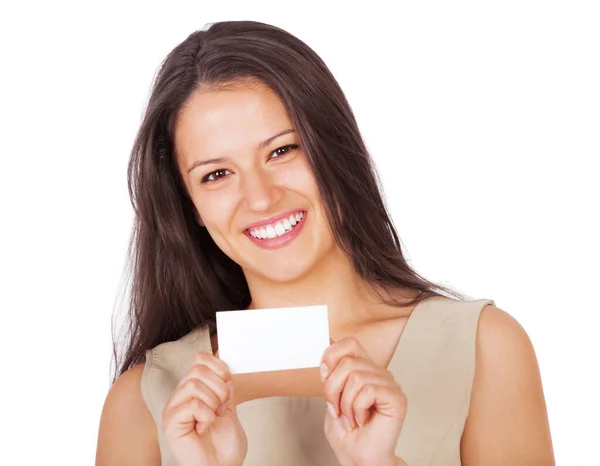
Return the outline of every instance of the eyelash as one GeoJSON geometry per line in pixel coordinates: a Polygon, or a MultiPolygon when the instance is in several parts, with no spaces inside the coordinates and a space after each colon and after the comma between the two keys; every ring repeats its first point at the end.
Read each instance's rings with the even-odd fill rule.
{"type": "MultiPolygon", "coordinates": [[[[207,179],[213,175],[213,179],[216,173],[230,171],[226,169],[219,169],[209,173],[202,178],[201,183],[206,184],[218,183],[227,176],[221,176],[215,179],[211,180],[207,179]]],[[[283,149],[290,149],[285,152],[278,155],[277,159],[283,158],[299,148],[299,145],[295,144],[291,144],[289,145],[283,146],[271,152],[271,155],[283,149]]]]}

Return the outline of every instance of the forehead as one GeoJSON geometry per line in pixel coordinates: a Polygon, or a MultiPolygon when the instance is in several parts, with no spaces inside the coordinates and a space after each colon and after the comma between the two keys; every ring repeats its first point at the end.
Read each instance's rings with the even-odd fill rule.
{"type": "Polygon", "coordinates": [[[286,128],[293,125],[282,102],[276,93],[263,83],[244,83],[222,89],[195,91],[180,111],[175,130],[175,142],[179,155],[187,160],[205,154],[212,156],[226,156],[229,151],[247,150],[249,146],[254,147],[261,141],[286,128]]]}

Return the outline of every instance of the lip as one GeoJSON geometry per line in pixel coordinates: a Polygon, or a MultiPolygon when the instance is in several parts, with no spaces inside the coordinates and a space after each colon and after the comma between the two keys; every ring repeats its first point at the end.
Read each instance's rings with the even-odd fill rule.
{"type": "Polygon", "coordinates": [[[300,212],[306,213],[306,211],[302,209],[295,209],[264,219],[263,219],[248,225],[244,230],[244,232],[248,232],[253,229],[261,227],[267,225],[276,223],[277,221],[285,218],[289,218],[292,214],[296,214],[300,212]]]}
{"type": "MultiPolygon", "coordinates": [[[[307,213],[308,212],[304,211],[303,218],[296,225],[293,229],[282,236],[273,238],[259,239],[252,236],[248,229],[244,232],[249,239],[255,244],[260,247],[264,249],[276,249],[282,247],[287,244],[294,240],[300,233],[305,223],[307,217],[307,213]]],[[[290,211],[290,216],[294,211],[290,211]]]]}

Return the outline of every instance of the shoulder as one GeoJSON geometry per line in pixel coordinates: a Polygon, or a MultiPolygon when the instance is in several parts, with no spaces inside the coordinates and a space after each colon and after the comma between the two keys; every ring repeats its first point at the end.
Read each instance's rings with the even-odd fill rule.
{"type": "Polygon", "coordinates": [[[478,324],[476,342],[476,351],[475,384],[479,383],[492,377],[496,380],[501,378],[506,390],[512,382],[528,388],[541,385],[538,362],[533,345],[527,333],[520,323],[510,314],[492,304],[486,306],[482,309],[478,324]]]}
{"type": "Polygon", "coordinates": [[[479,319],[477,334],[477,355],[480,362],[497,365],[516,365],[515,369],[522,365],[535,363],[535,356],[532,344],[527,333],[518,321],[508,313],[492,304],[489,304],[482,309],[479,319]],[[502,355],[513,356],[506,358],[495,358],[502,355]],[[525,356],[524,361],[520,358],[525,356]],[[518,354],[519,358],[514,358],[518,354]]]}
{"type": "Polygon", "coordinates": [[[493,305],[487,305],[482,309],[477,327],[475,372],[469,412],[462,440],[463,465],[476,464],[553,465],[554,461],[546,408],[539,368],[533,345],[526,331],[517,320],[505,311],[493,305]]]}
{"type": "Polygon", "coordinates": [[[141,382],[144,370],[145,364],[138,364],[122,374],[111,387],[105,401],[101,416],[96,457],[96,466],[109,465],[113,466],[122,465],[160,465],[161,460],[158,442],[156,425],[141,394],[141,382]]]}

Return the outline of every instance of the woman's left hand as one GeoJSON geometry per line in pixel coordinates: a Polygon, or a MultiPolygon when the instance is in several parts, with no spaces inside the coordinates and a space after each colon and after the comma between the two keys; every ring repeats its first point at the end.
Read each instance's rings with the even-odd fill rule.
{"type": "Polygon", "coordinates": [[[328,403],[328,413],[325,419],[325,434],[340,463],[344,465],[356,465],[383,466],[405,464],[395,454],[395,449],[406,413],[407,401],[402,389],[388,370],[375,364],[366,351],[355,337],[348,337],[331,344],[322,355],[321,377],[324,382],[324,396],[328,403]]]}

